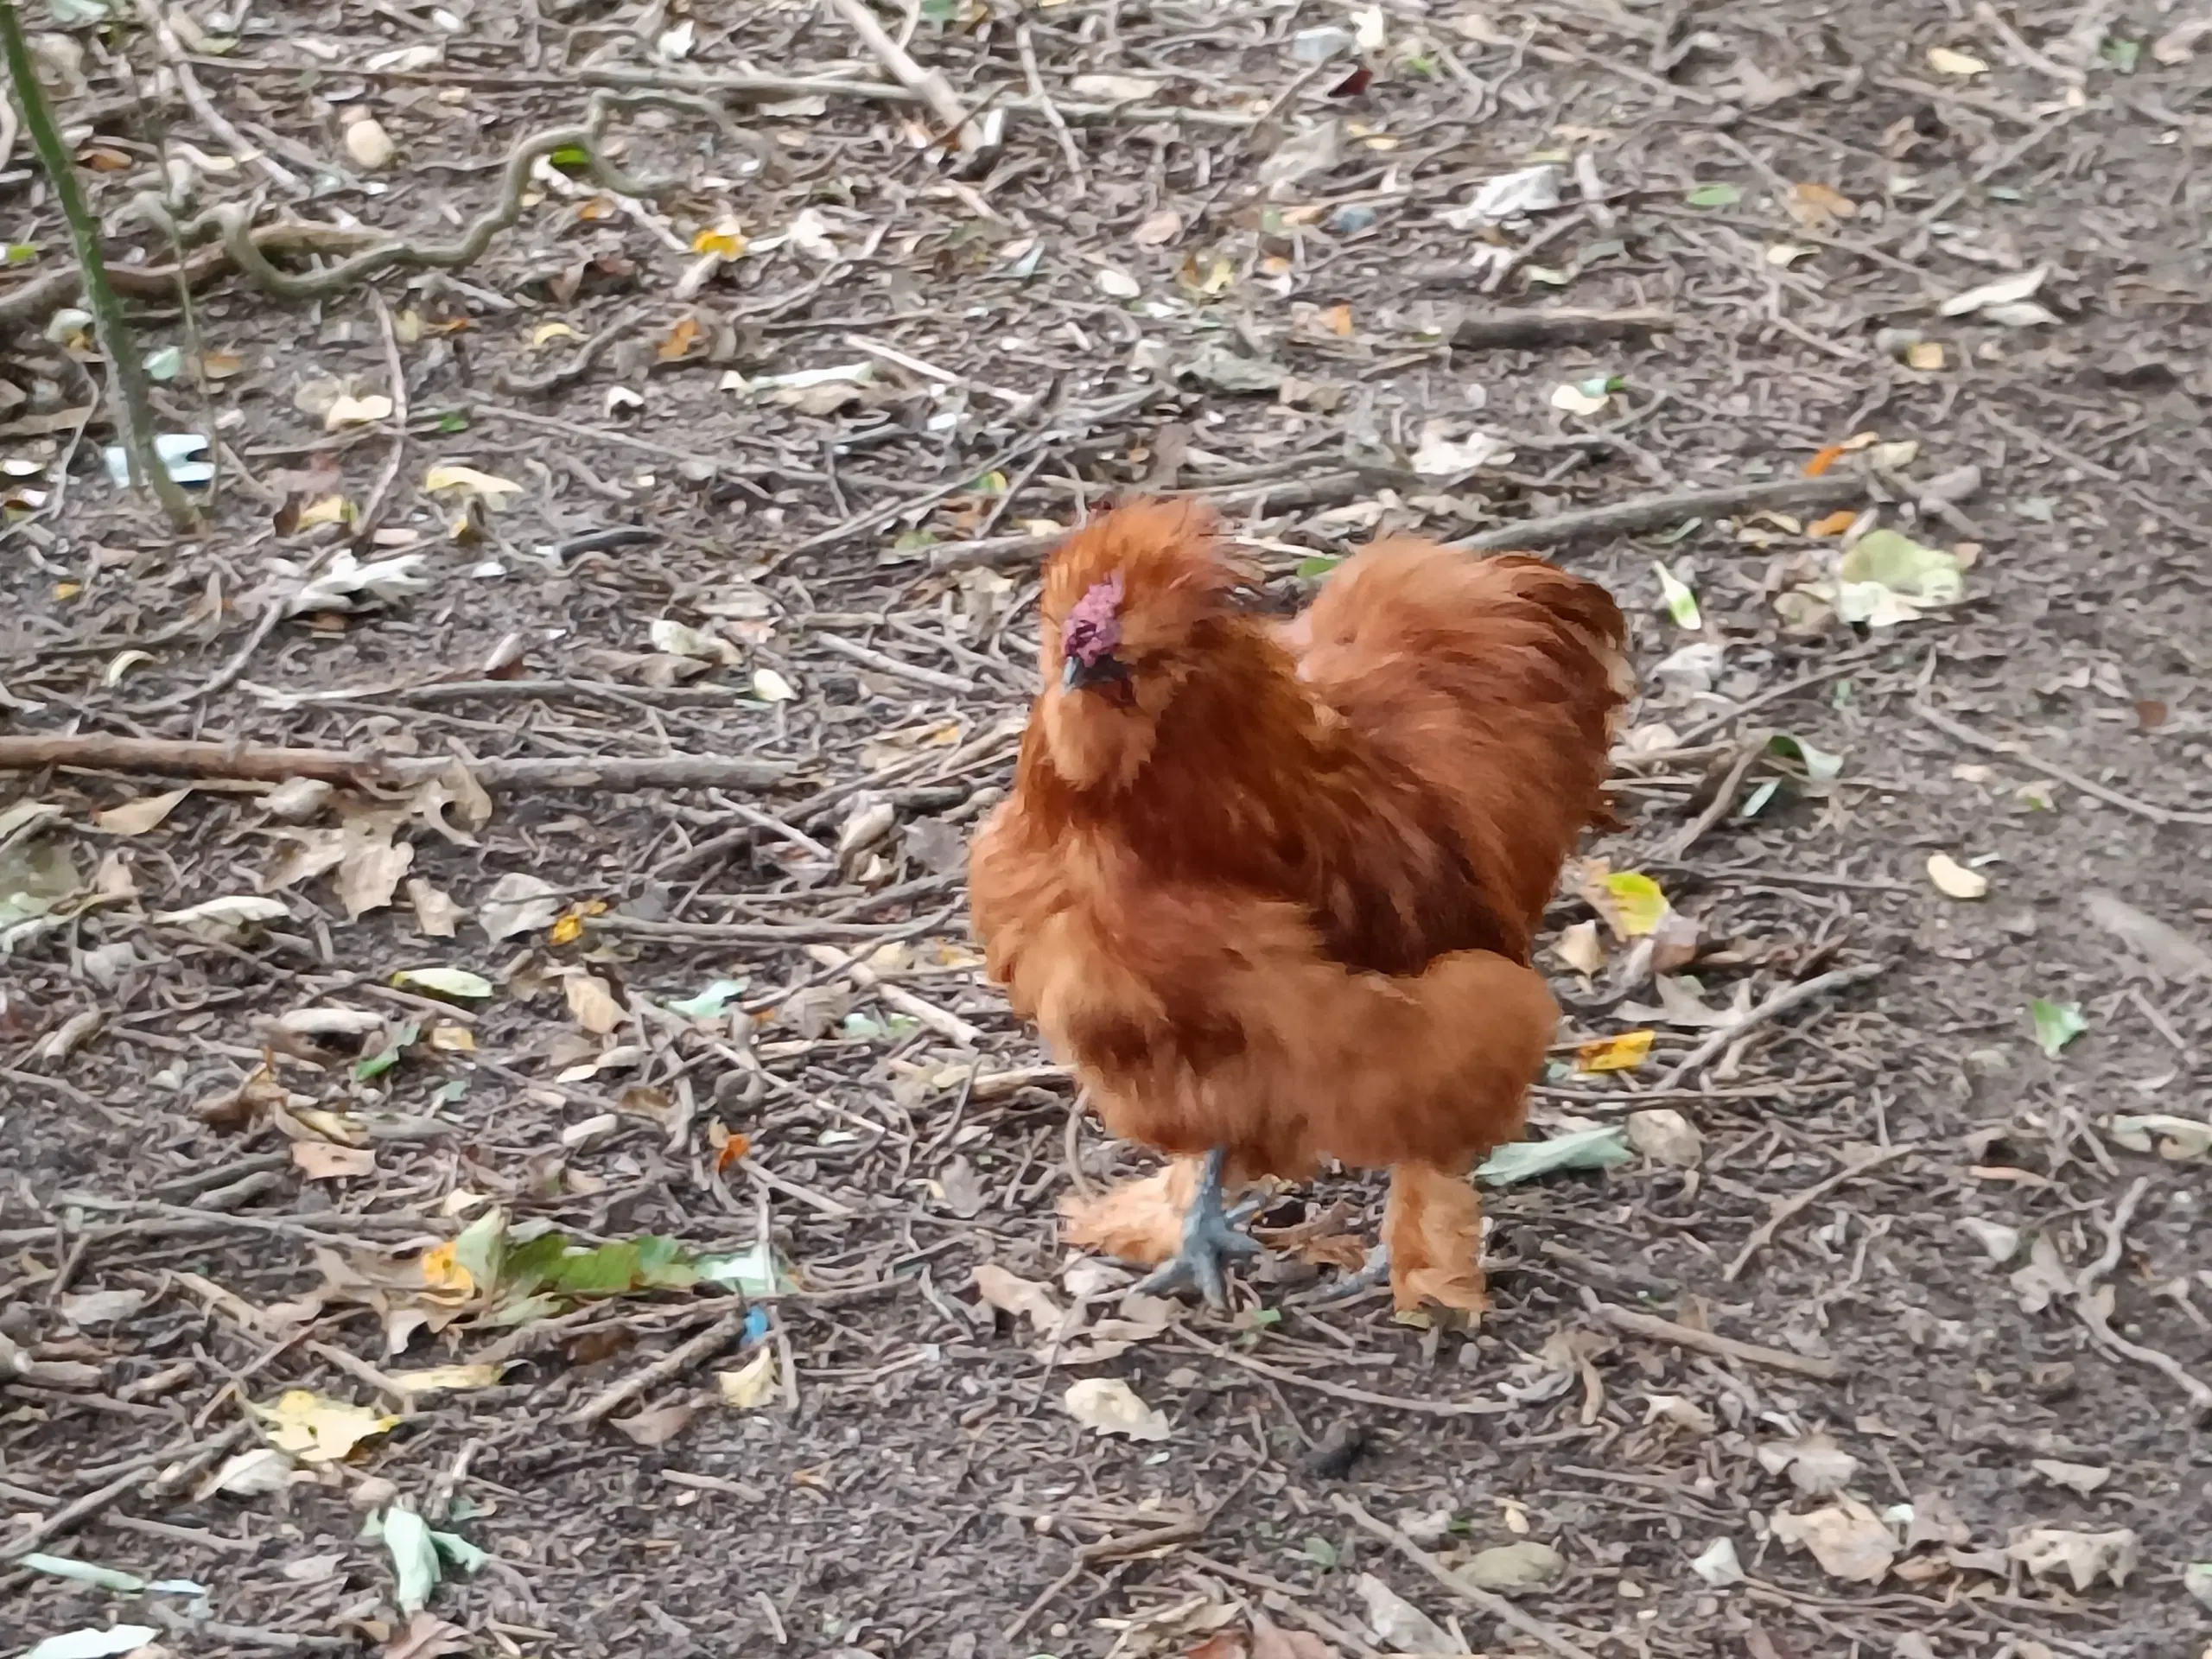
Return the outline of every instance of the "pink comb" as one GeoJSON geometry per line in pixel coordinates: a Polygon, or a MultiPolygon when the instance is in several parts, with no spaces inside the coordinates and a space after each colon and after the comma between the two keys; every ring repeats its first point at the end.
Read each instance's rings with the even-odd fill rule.
{"type": "Polygon", "coordinates": [[[1122,632],[1117,612],[1124,596],[1123,579],[1118,571],[1106,580],[1094,584],[1070,611],[1064,626],[1063,642],[1065,653],[1089,666],[1120,645],[1122,632]]]}

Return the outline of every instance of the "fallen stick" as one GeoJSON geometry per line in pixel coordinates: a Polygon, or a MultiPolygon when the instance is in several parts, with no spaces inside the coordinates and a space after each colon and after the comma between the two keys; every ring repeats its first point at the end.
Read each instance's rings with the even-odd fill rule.
{"type": "Polygon", "coordinates": [[[1864,474],[1834,472],[1819,478],[1804,478],[1639,498],[1618,504],[1506,524],[1449,543],[1475,551],[1532,550],[1598,537],[1639,534],[1671,526],[1687,518],[1738,515],[1755,512],[1845,505],[1865,499],[1872,481],[1864,474]]]}
{"type": "Polygon", "coordinates": [[[2160,807],[2129,796],[2056,763],[2047,761],[2017,744],[1986,735],[1923,702],[1916,701],[1910,706],[1915,715],[1934,728],[1969,747],[2014,760],[2044,775],[2158,824],[2212,826],[2212,814],[2160,807]]]}
{"type": "Polygon", "coordinates": [[[1847,1165],[1840,1172],[1773,1205],[1766,1220],[1757,1228],[1724,1271],[1724,1280],[1732,1283],[1759,1249],[1770,1242],[1781,1225],[1834,1190],[1916,1148],[1906,1145],[1878,1149],[1847,1165]]]}
{"type": "Polygon", "coordinates": [[[1716,1029],[1688,1056],[1653,1084],[1656,1090],[1671,1090],[1750,1030],[1829,991],[1872,978],[1885,970],[1888,963],[1877,962],[1832,970],[1782,988],[1731,1025],[1716,1029]]]}
{"type": "Polygon", "coordinates": [[[1733,1338],[1601,1301],[1586,1286],[1583,1295],[1586,1309],[1624,1332],[1655,1341],[1666,1342],[1704,1354],[1823,1381],[1839,1380],[1848,1373],[1840,1362],[1807,1357],[1733,1338]]]}
{"type": "MultiPolygon", "coordinates": [[[[0,772],[62,766],[93,771],[277,783],[302,779],[364,787],[410,785],[440,776],[457,763],[452,757],[413,758],[228,742],[118,737],[101,733],[0,737],[0,772]]],[[[785,780],[791,769],[774,762],[709,756],[675,755],[662,757],[539,757],[476,760],[467,769],[484,786],[574,787],[620,791],[650,787],[762,789],[785,780]]]]}
{"type": "Polygon", "coordinates": [[[2074,1293],[2077,1313],[2099,1345],[2158,1370],[2186,1392],[2199,1414],[2212,1413],[2212,1388],[2194,1376],[2170,1355],[2133,1342],[2113,1330],[2107,1308],[2097,1294],[2099,1281],[2115,1268],[2125,1253],[2126,1230],[2150,1184],[2147,1177],[2138,1177],[2119,1205],[2110,1223],[2101,1224],[2107,1239],[2105,1251],[2078,1274],[2074,1293]]]}
{"type": "Polygon", "coordinates": [[[979,1050],[985,1045],[985,1033],[953,1014],[887,982],[874,969],[851,954],[828,944],[808,945],[805,954],[820,965],[842,970],[857,986],[872,992],[880,1002],[947,1038],[963,1049],[979,1050]]]}
{"type": "Polygon", "coordinates": [[[918,93],[951,135],[955,135],[963,156],[973,156],[983,148],[983,141],[951,85],[939,71],[924,69],[881,26],[862,0],[830,0],[832,4],[874,56],[902,84],[918,93]]]}
{"type": "Polygon", "coordinates": [[[620,1380],[573,1413],[566,1420],[571,1426],[585,1426],[598,1422],[652,1387],[679,1374],[724,1346],[743,1331],[748,1313],[741,1306],[728,1313],[713,1325],[641,1369],[620,1380]]]}
{"type": "Polygon", "coordinates": [[[1453,1417],[1497,1415],[1515,1409],[1504,1402],[1442,1401],[1391,1395],[1318,1379],[1236,1352],[1183,1329],[1177,1333],[1180,1339],[1214,1357],[1269,1379],[1348,1402],[1432,1416],[1453,1417]]]}
{"type": "Polygon", "coordinates": [[[1561,308],[1552,309],[1481,311],[1461,315],[1452,324],[1450,339],[1454,348],[1471,350],[1497,349],[1555,343],[1615,339],[1673,329],[1676,321],[1673,313],[1656,308],[1611,310],[1561,308]]]}
{"type": "Polygon", "coordinates": [[[1668,849],[1665,856],[1677,861],[1728,813],[1751,767],[1767,749],[1768,735],[1763,732],[1741,744],[1739,753],[1707,807],[1694,822],[1685,827],[1668,849]]]}
{"type": "Polygon", "coordinates": [[[1589,1650],[1570,1641],[1552,1625],[1529,1614],[1497,1592],[1470,1584],[1402,1534],[1374,1516],[1354,1498],[1342,1493],[1332,1495],[1333,1506],[1362,1529],[1385,1541],[1462,1601],[1532,1640],[1560,1659],[1592,1659],[1589,1650]]]}

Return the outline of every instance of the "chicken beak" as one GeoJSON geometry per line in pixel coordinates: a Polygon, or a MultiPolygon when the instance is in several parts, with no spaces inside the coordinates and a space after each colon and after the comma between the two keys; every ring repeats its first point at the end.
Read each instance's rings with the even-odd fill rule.
{"type": "Polygon", "coordinates": [[[1128,668],[1109,652],[1103,652],[1087,662],[1073,654],[1065,658],[1061,681],[1063,690],[1071,690],[1098,686],[1127,680],[1128,668]]]}

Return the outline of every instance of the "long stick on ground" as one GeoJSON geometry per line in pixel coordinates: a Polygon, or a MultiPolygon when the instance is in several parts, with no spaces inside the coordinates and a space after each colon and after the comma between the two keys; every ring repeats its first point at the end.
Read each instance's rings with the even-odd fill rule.
{"type": "Polygon", "coordinates": [[[2015,743],[1990,737],[1917,700],[1910,706],[1915,715],[1937,730],[1969,747],[2008,758],[2101,800],[2159,824],[2212,825],[2212,813],[2165,808],[2138,799],[2056,763],[2048,761],[2015,743]]]}
{"type": "MultiPolygon", "coordinates": [[[[54,766],[182,778],[230,779],[275,784],[299,778],[358,786],[407,785],[441,775],[457,762],[449,758],[411,758],[229,742],[128,738],[99,734],[0,737],[0,772],[36,770],[54,766]]],[[[791,769],[773,761],[680,754],[660,757],[545,757],[480,759],[467,763],[469,772],[486,787],[526,785],[626,791],[652,787],[766,788],[785,779],[791,769]]]]}
{"type": "Polygon", "coordinates": [[[134,487],[149,484],[177,531],[188,533],[199,527],[199,513],[189,495],[170,475],[156,452],[149,384],[119,299],[108,276],[98,219],[88,207],[75,173],[73,160],[55,124],[13,0],[0,0],[0,41],[23,120],[67,224],[84,289],[118,397],[119,432],[134,487]]]}
{"type": "Polygon", "coordinates": [[[2075,1294],[2077,1313],[2099,1345],[2158,1370],[2187,1393],[2198,1414],[2212,1414],[2212,1389],[2169,1355],[2127,1339],[2113,1329],[2104,1300],[2098,1294],[2100,1281],[2117,1267],[2125,1253],[2127,1228],[2151,1183],[2146,1176],[2133,1182],[2118,1205],[2111,1221],[2103,1224],[2107,1247],[2100,1257],[2085,1267],[2077,1278],[2075,1294]]]}
{"type": "Polygon", "coordinates": [[[1717,1357],[1825,1381],[1840,1380],[1847,1371],[1839,1362],[1812,1357],[1742,1341],[1602,1301],[1585,1287],[1584,1300],[1586,1309],[1622,1332],[1655,1341],[1664,1342],[1717,1357]]]}
{"type": "Polygon", "coordinates": [[[1688,519],[1738,515],[1753,512],[1843,506],[1865,500],[1872,481],[1862,474],[1837,472],[1823,476],[1637,498],[1619,504],[1504,524],[1451,544],[1481,551],[1529,550],[1607,537],[1640,534],[1669,527],[1688,519]]]}

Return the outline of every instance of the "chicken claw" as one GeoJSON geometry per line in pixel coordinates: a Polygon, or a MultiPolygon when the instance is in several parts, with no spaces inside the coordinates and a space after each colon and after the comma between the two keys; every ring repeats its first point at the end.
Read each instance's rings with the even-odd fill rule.
{"type": "Polygon", "coordinates": [[[1368,1292],[1390,1282],[1392,1258],[1388,1243],[1373,1246],[1362,1268],[1340,1279],[1337,1283],[1300,1299],[1301,1306],[1311,1308],[1338,1306],[1358,1299],[1368,1292]]]}
{"type": "Polygon", "coordinates": [[[1165,1294],[1196,1287],[1213,1309],[1224,1312],[1228,1306],[1226,1267],[1230,1260],[1260,1255],[1262,1247],[1233,1224],[1249,1211],[1232,1217],[1224,1209],[1222,1183],[1227,1149],[1218,1147],[1207,1154],[1201,1179],[1185,1215],[1181,1245],[1178,1253],[1139,1282],[1135,1288],[1147,1294],[1165,1294]]]}

